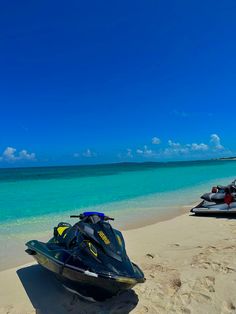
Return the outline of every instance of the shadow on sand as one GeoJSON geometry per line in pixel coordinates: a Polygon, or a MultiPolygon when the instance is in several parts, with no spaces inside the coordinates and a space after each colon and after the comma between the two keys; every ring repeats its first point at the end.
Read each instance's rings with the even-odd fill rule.
{"type": "Polygon", "coordinates": [[[103,302],[90,302],[66,290],[53,274],[38,265],[33,265],[28,267],[22,268],[17,271],[17,274],[22,283],[25,290],[37,314],[64,314],[68,313],[73,314],[91,314],[95,313],[108,314],[126,314],[136,307],[138,301],[138,297],[133,290],[126,291],[121,294],[103,302]]]}
{"type": "Polygon", "coordinates": [[[195,217],[193,216],[198,217],[210,217],[218,219],[236,219],[236,214],[232,213],[190,213],[190,215],[188,216],[195,217]]]}

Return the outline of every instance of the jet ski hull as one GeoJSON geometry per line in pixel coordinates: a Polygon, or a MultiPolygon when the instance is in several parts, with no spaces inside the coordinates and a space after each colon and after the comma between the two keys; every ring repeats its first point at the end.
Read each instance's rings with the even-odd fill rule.
{"type": "Polygon", "coordinates": [[[232,202],[228,207],[228,205],[224,203],[219,204],[209,203],[204,201],[195,207],[191,209],[191,212],[197,214],[201,215],[208,214],[236,214],[236,202],[232,202]]]}
{"type": "MultiPolygon", "coordinates": [[[[26,243],[27,248],[26,252],[30,255],[43,267],[54,273],[61,282],[69,289],[77,291],[81,294],[91,296],[95,299],[100,300],[113,296],[124,290],[130,289],[138,283],[141,283],[145,281],[144,277],[136,278],[132,278],[120,276],[114,276],[107,274],[99,274],[74,266],[69,255],[65,255],[63,258],[59,258],[62,252],[47,250],[46,244],[35,240],[26,243]]],[[[134,269],[136,267],[137,272],[141,272],[137,265],[132,263],[134,269]]]]}

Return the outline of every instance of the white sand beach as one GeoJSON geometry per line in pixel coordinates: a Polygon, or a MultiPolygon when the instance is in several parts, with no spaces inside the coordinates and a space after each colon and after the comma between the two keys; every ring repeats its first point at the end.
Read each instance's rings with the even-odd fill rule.
{"type": "Polygon", "coordinates": [[[188,213],[169,220],[124,232],[128,254],[132,260],[142,267],[147,279],[145,283],[137,286],[132,290],[100,303],[93,303],[83,300],[78,296],[65,290],[52,274],[33,263],[0,272],[0,314],[7,314],[59,314],[118,313],[122,314],[129,313],[139,314],[144,313],[192,313],[196,314],[209,313],[220,314],[236,313],[236,303],[235,299],[236,283],[236,220],[231,218],[201,217],[192,216],[188,213]]]}

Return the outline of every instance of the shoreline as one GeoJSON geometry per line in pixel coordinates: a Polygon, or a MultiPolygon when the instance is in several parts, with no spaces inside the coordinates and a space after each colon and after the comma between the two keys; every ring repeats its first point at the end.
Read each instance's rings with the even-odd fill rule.
{"type": "Polygon", "coordinates": [[[160,213],[152,216],[151,218],[149,213],[149,216],[142,219],[140,217],[132,222],[130,222],[126,224],[121,227],[122,232],[134,230],[146,227],[152,225],[158,224],[158,223],[166,221],[171,220],[179,216],[189,213],[191,208],[195,206],[199,202],[195,202],[190,205],[188,205],[176,207],[176,209],[171,212],[164,213],[160,213]]]}
{"type": "MultiPolygon", "coordinates": [[[[155,218],[147,217],[143,220],[137,219],[138,220],[133,222],[128,223],[125,225],[120,229],[123,234],[126,234],[126,232],[134,231],[141,229],[164,222],[169,221],[181,216],[186,215],[189,213],[191,208],[197,204],[196,202],[191,205],[182,206],[174,212],[158,215],[157,214],[155,218]]],[[[25,262],[23,263],[18,263],[15,265],[8,267],[0,267],[0,273],[6,271],[13,269],[17,269],[22,266],[24,266],[30,264],[34,264],[36,263],[25,262]]],[[[45,232],[45,235],[40,239],[47,242],[48,238],[47,237],[49,232],[51,233],[51,230],[45,232]]],[[[28,259],[33,259],[27,255],[23,255],[30,258],[28,259]]]]}
{"type": "MultiPolygon", "coordinates": [[[[156,195],[151,195],[151,198],[141,198],[138,200],[136,198],[134,203],[132,199],[129,203],[119,203],[119,207],[114,208],[109,212],[108,210],[108,215],[115,216],[115,221],[112,225],[123,232],[129,231],[173,219],[186,213],[199,202],[193,202],[194,199],[197,199],[196,194],[199,198],[199,191],[204,190],[204,187],[212,183],[212,181],[208,181],[208,183],[202,183],[195,187],[184,190],[183,195],[185,198],[185,203],[190,205],[183,205],[183,200],[175,198],[174,206],[171,202],[162,202],[163,199],[169,199],[167,198],[174,195],[166,194],[161,195],[161,202],[158,198],[160,194],[156,195]],[[121,211],[120,208],[124,208],[125,209],[121,211]],[[137,203],[138,207],[134,208],[137,203]]],[[[0,253],[0,271],[19,266],[26,263],[30,262],[30,258],[25,252],[25,243],[32,239],[38,239],[42,241],[47,241],[52,235],[53,226],[51,221],[55,221],[55,225],[60,221],[68,221],[68,217],[69,213],[64,213],[63,215],[53,216],[46,215],[29,221],[27,220],[16,220],[14,224],[2,224],[0,234],[1,234],[0,241],[1,250],[0,253]]],[[[105,207],[110,208],[109,203],[105,207]]],[[[225,177],[224,181],[229,180],[225,177]]]]}
{"type": "MultiPolygon", "coordinates": [[[[168,221],[173,219],[177,217],[188,213],[192,207],[198,203],[196,202],[190,205],[180,206],[169,212],[165,213],[154,212],[153,216],[150,215],[150,211],[147,213],[144,212],[142,219],[140,214],[135,218],[127,223],[123,222],[121,225],[113,226],[119,229],[124,233],[127,231],[131,231],[150,226],[157,224],[161,222],[168,221]]],[[[15,252],[15,255],[9,257],[14,258],[14,262],[9,262],[9,258],[5,256],[5,261],[1,262],[0,267],[0,272],[19,267],[25,264],[30,262],[31,258],[24,252],[25,248],[25,242],[18,241],[17,245],[12,241],[13,247],[10,248],[11,253],[15,252]]],[[[39,237],[41,241],[48,241],[51,235],[52,230],[48,230],[44,232],[39,237]]]]}
{"type": "Polygon", "coordinates": [[[186,213],[174,218],[135,229],[123,231],[127,251],[130,258],[141,267],[145,274],[146,282],[137,286],[132,290],[101,303],[90,303],[66,291],[59,283],[52,274],[44,270],[33,262],[0,272],[0,281],[6,283],[0,287],[0,314],[33,314],[38,313],[77,314],[80,307],[81,313],[93,313],[97,312],[127,314],[131,311],[135,314],[142,314],[147,312],[152,314],[159,313],[199,314],[203,313],[218,314],[235,313],[236,307],[234,292],[236,288],[236,258],[235,254],[236,246],[236,220],[231,218],[199,217],[186,213]]]}

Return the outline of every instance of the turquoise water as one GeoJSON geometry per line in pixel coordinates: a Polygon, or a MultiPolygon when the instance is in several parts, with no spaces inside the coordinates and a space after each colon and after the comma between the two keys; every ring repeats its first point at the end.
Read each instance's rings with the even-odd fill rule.
{"type": "Polygon", "coordinates": [[[236,162],[230,161],[205,161],[203,162],[162,163],[130,164],[119,164],[88,166],[65,167],[32,168],[10,169],[0,169],[0,221],[9,223],[19,219],[34,218],[49,214],[58,214],[66,212],[74,213],[89,208],[102,208],[112,213],[113,207],[117,210],[119,202],[134,200],[141,197],[150,197],[153,195],[158,198],[158,193],[174,193],[192,187],[199,186],[212,180],[228,177],[236,177],[236,162]]]}
{"type": "Polygon", "coordinates": [[[180,207],[198,201],[201,194],[210,189],[212,184],[226,184],[236,178],[236,161],[202,161],[198,162],[156,163],[134,164],[119,164],[87,166],[34,168],[0,169],[0,260],[0,270],[29,261],[29,257],[24,252],[24,243],[31,239],[46,239],[51,235],[53,227],[60,221],[70,221],[69,215],[79,213],[85,210],[96,210],[103,211],[116,218],[115,227],[122,228],[133,220],[141,222],[154,221],[161,215],[177,213],[180,207]]]}

